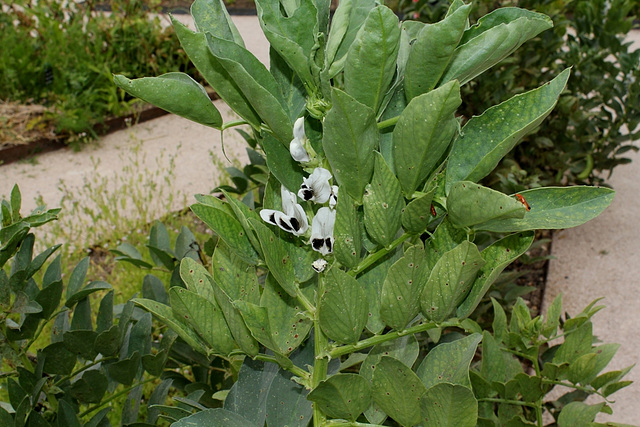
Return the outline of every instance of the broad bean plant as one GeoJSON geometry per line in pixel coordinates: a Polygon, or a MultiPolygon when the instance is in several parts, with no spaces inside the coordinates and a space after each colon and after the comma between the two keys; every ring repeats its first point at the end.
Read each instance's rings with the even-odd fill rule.
{"type": "MultiPolygon", "coordinates": [[[[569,68],[544,85],[514,97],[463,123],[455,114],[462,102],[459,88],[515,51],[520,45],[553,26],[547,16],[519,8],[500,8],[469,26],[470,5],[454,0],[444,20],[431,25],[399,19],[390,9],[371,0],[346,0],[339,3],[331,21],[329,0],[256,0],[258,19],[271,48],[269,68],[249,52],[220,0],[196,0],[191,9],[197,30],[172,22],[183,48],[204,78],[241,119],[225,123],[203,87],[181,72],[131,80],[118,74],[114,81],[127,92],[189,119],[220,130],[247,124],[268,169],[258,211],[232,196],[197,195],[192,209],[219,237],[209,268],[186,256],[178,268],[184,286],[170,287],[168,305],[145,297],[133,301],[168,325],[195,350],[209,357],[245,358],[239,376],[221,408],[208,409],[178,421],[173,425],[276,426],[358,426],[395,422],[401,425],[473,426],[477,424],[543,425],[544,396],[556,383],[606,396],[605,387],[619,383],[622,371],[603,378],[598,375],[613,355],[593,346],[588,310],[565,334],[565,342],[539,358],[549,340],[559,335],[559,301],[548,318],[532,317],[520,301],[509,325],[498,315],[499,337],[485,332],[469,317],[502,271],[532,245],[535,230],[575,227],[595,217],[611,203],[613,190],[593,187],[539,188],[508,195],[478,184],[525,135],[538,127],[554,107],[570,76],[569,68]],[[527,355],[533,375],[527,374],[514,355],[527,355]],[[488,245],[475,239],[484,231],[496,236],[488,245]],[[485,356],[480,366],[474,359],[480,342],[485,356]],[[579,359],[579,368],[568,368],[579,359]]],[[[609,406],[575,402],[552,414],[564,425],[590,418],[609,406]]]]}

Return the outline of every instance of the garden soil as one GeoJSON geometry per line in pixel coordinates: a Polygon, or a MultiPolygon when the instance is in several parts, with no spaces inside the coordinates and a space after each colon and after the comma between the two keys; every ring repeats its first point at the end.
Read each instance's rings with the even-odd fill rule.
{"type": "MultiPolygon", "coordinates": [[[[176,211],[193,202],[192,194],[206,193],[220,183],[221,172],[224,168],[246,162],[245,143],[232,129],[224,133],[225,158],[220,132],[172,115],[168,115],[108,135],[78,153],[68,148],[40,155],[31,160],[0,166],[0,195],[8,196],[14,183],[18,183],[22,191],[25,211],[36,207],[35,196],[40,196],[52,207],[58,205],[63,194],[59,185],[62,180],[68,189],[79,188],[98,177],[122,174],[133,158],[144,158],[136,167],[162,177],[163,168],[172,168],[171,183],[159,182],[159,187],[153,190],[159,194],[168,191],[174,191],[174,205],[166,206],[166,211],[176,211]]],[[[580,227],[554,233],[552,248],[554,259],[550,262],[543,306],[543,311],[558,294],[563,294],[564,311],[575,315],[594,299],[605,296],[601,303],[607,307],[594,317],[594,333],[604,342],[620,343],[621,346],[609,369],[621,369],[640,362],[640,278],[640,228],[636,223],[640,216],[640,202],[636,184],[640,175],[640,154],[630,154],[634,161],[629,165],[617,167],[609,182],[618,191],[611,207],[596,219],[580,227]]],[[[627,377],[636,383],[614,395],[614,416],[601,416],[600,421],[608,420],[640,425],[640,366],[627,377]]],[[[268,44],[254,16],[233,16],[234,20],[249,49],[264,63],[268,62],[268,44]]],[[[226,121],[234,118],[233,113],[220,101],[215,101],[226,121]]],[[[640,48],[640,32],[633,32],[632,36],[640,48]]],[[[185,15],[176,15],[181,21],[189,18],[185,15]]],[[[119,191],[113,188],[104,191],[119,191]]]]}

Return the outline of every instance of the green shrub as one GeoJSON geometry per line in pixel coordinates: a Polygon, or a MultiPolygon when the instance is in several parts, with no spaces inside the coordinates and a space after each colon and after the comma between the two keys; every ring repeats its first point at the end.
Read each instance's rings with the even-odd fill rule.
{"type": "Polygon", "coordinates": [[[74,140],[80,140],[85,136],[94,136],[92,127],[110,117],[124,115],[134,111],[131,98],[122,96],[112,84],[112,73],[131,75],[150,73],[162,73],[168,70],[193,71],[170,27],[164,29],[160,17],[151,18],[147,13],[159,11],[158,2],[112,0],[108,2],[112,12],[108,14],[98,11],[94,0],[79,3],[72,1],[43,0],[35,2],[28,0],[18,0],[5,7],[0,15],[0,82],[0,99],[5,100],[42,104],[48,107],[47,115],[52,119],[59,133],[74,140]]]}
{"type": "MultiPolygon", "coordinates": [[[[167,299],[138,298],[133,301],[174,330],[193,349],[209,361],[245,359],[222,407],[208,409],[192,414],[172,414],[175,427],[191,425],[288,426],[354,426],[387,423],[406,425],[542,425],[546,411],[562,425],[586,425],[601,411],[609,411],[606,401],[592,406],[583,403],[585,395],[606,396],[629,383],[621,380],[626,372],[601,373],[618,346],[595,346],[589,319],[599,309],[592,306],[560,327],[561,300],[556,300],[546,317],[532,317],[523,300],[516,301],[510,318],[494,299],[492,333],[481,328],[471,316],[502,271],[532,245],[535,230],[573,227],[592,219],[611,203],[613,190],[593,187],[537,188],[509,195],[478,184],[522,138],[539,126],[555,106],[569,79],[569,68],[550,81],[489,108],[462,125],[457,112],[462,102],[460,90],[529,40],[553,26],[547,15],[521,9],[499,9],[485,16],[478,25],[467,27],[470,6],[455,0],[443,20],[431,26],[415,21],[400,22],[390,9],[371,0],[341,2],[329,26],[329,1],[257,0],[256,5],[261,26],[271,45],[269,70],[249,52],[220,0],[196,0],[191,10],[198,29],[195,33],[174,20],[174,27],[185,51],[208,83],[243,120],[226,123],[201,86],[186,74],[175,72],[132,80],[117,74],[113,81],[127,92],[194,121],[221,130],[242,124],[249,126],[254,167],[234,170],[234,185],[222,189],[252,193],[240,200],[223,191],[224,199],[200,194],[191,209],[219,238],[201,256],[179,256],[157,228],[148,250],[173,273],[167,299]],[[545,397],[558,384],[573,390],[547,406],[545,397]],[[501,235],[488,242],[477,237],[485,231],[501,235]],[[550,341],[562,336],[565,342],[549,349],[550,341]],[[249,188],[249,180],[266,185],[249,188]],[[481,360],[474,357],[482,341],[481,360]]],[[[139,264],[140,253],[126,246],[120,249],[123,260],[139,264]]]]}
{"type": "MultiPolygon", "coordinates": [[[[629,150],[638,151],[633,144],[640,136],[640,49],[632,50],[625,40],[640,9],[637,2],[632,0],[520,0],[476,0],[470,16],[473,22],[495,8],[515,5],[547,14],[554,21],[554,28],[544,32],[525,44],[511,56],[463,88],[463,104],[459,112],[467,119],[480,114],[490,106],[503,101],[514,93],[520,93],[540,85],[556,76],[569,66],[573,69],[566,91],[561,95],[557,107],[549,116],[544,125],[528,136],[502,162],[485,182],[492,187],[512,191],[543,185],[589,184],[603,184],[616,166],[631,161],[625,155],[629,150]]],[[[394,5],[410,19],[419,19],[426,22],[436,22],[443,18],[450,4],[450,0],[403,0],[394,5]]]]}

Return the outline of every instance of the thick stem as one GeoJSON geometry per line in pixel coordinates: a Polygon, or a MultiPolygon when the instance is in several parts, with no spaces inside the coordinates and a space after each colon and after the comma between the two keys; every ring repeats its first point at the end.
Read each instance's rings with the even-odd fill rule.
{"type": "Polygon", "coordinates": [[[328,350],[327,355],[331,358],[336,358],[346,354],[352,353],[362,349],[386,342],[395,339],[408,335],[414,334],[426,331],[430,329],[459,326],[458,321],[452,321],[448,322],[444,322],[440,324],[433,322],[422,323],[412,327],[399,331],[394,331],[381,335],[377,335],[358,342],[357,343],[334,347],[328,350]]]}
{"type": "Polygon", "coordinates": [[[489,402],[502,403],[521,406],[524,406],[537,409],[538,407],[537,405],[533,403],[514,400],[495,398],[481,398],[477,400],[479,401],[477,402],[489,402]]]}
{"type": "MultiPolygon", "coordinates": [[[[326,379],[327,375],[328,362],[327,351],[329,344],[328,339],[322,330],[320,326],[318,311],[314,313],[314,365],[311,380],[311,390],[315,389],[321,382],[326,379]]],[[[314,427],[319,427],[326,422],[326,417],[315,401],[313,404],[313,413],[314,427]]],[[[318,284],[317,301],[324,293],[324,274],[318,274],[318,284]]]]}
{"type": "Polygon", "coordinates": [[[393,250],[398,246],[411,237],[411,234],[405,233],[393,242],[388,246],[381,249],[371,254],[360,262],[358,266],[348,272],[351,276],[355,276],[370,266],[393,250]]]}
{"type": "Polygon", "coordinates": [[[379,131],[388,127],[395,126],[398,121],[399,117],[400,116],[397,116],[392,118],[382,121],[377,124],[379,131]]]}
{"type": "Polygon", "coordinates": [[[255,357],[254,355],[252,359],[257,360],[278,364],[282,369],[286,370],[303,379],[307,379],[309,375],[308,372],[298,367],[292,363],[289,365],[285,365],[279,362],[277,358],[273,356],[258,353],[255,357]]]}

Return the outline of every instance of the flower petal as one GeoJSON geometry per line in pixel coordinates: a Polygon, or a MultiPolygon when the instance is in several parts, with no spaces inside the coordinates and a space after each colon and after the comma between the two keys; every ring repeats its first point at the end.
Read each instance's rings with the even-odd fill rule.
{"type": "Polygon", "coordinates": [[[334,241],[333,230],[335,222],[336,212],[328,207],[323,207],[318,210],[312,221],[311,244],[313,249],[325,255],[332,253],[334,241]]]}
{"type": "Polygon", "coordinates": [[[325,203],[329,200],[331,193],[331,186],[329,181],[332,177],[331,173],[326,169],[318,167],[314,169],[313,173],[308,177],[304,179],[300,189],[298,192],[299,197],[305,200],[310,200],[321,204],[325,203]]]}

